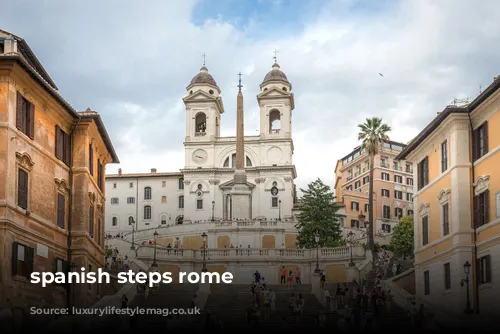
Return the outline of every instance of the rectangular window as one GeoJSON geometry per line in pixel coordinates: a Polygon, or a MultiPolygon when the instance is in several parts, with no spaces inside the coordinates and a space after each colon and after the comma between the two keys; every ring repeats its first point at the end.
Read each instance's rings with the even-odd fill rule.
{"type": "Polygon", "coordinates": [[[278,207],[278,199],[277,197],[273,197],[272,200],[272,207],[274,208],[278,207]]]}
{"type": "Polygon", "coordinates": [[[113,188],[116,189],[117,188],[117,184],[115,183],[113,183],[113,188]]]}
{"type": "Polygon", "coordinates": [[[198,199],[196,205],[197,203],[197,210],[202,210],[203,208],[203,201],[202,199],[198,199]]]}
{"type": "Polygon", "coordinates": [[[367,176],[363,178],[363,185],[370,183],[369,182],[369,176],[367,176]]]}
{"type": "Polygon", "coordinates": [[[473,131],[472,145],[473,155],[473,162],[485,155],[488,151],[488,123],[486,120],[483,124],[473,131]]]}
{"type": "Polygon", "coordinates": [[[352,201],[351,204],[351,210],[354,211],[359,211],[359,203],[354,201],[352,201]]]}
{"type": "Polygon", "coordinates": [[[92,204],[89,208],[89,229],[88,229],[90,237],[93,238],[94,236],[94,207],[92,204]]]}
{"type": "Polygon", "coordinates": [[[359,228],[359,221],[357,220],[351,220],[351,228],[359,228]]]}
{"type": "Polygon", "coordinates": [[[128,197],[127,200],[127,204],[135,204],[135,197],[128,197]]]}
{"type": "Polygon", "coordinates": [[[151,220],[152,214],[151,210],[151,206],[147,205],[145,206],[144,207],[144,219],[147,220],[151,220]]]}
{"type": "Polygon", "coordinates": [[[18,202],[18,206],[22,208],[23,209],[27,210],[28,206],[28,174],[26,171],[22,169],[18,169],[18,192],[17,196],[18,202]]]}
{"type": "Polygon", "coordinates": [[[24,277],[29,278],[33,271],[34,261],[34,248],[32,248],[14,241],[12,252],[12,276],[20,276],[24,277]]]}
{"type": "Polygon", "coordinates": [[[369,204],[365,204],[364,207],[364,209],[365,213],[369,211],[369,204]]]}
{"type": "Polygon", "coordinates": [[[64,229],[65,227],[65,205],[66,207],[65,201],[65,197],[63,194],[59,193],[58,194],[58,200],[57,219],[57,226],[64,229]]]}
{"type": "Polygon", "coordinates": [[[413,216],[413,210],[408,210],[408,216],[413,216]]]}
{"type": "Polygon", "coordinates": [[[97,163],[98,172],[98,176],[97,174],[98,179],[97,181],[99,189],[103,190],[103,183],[104,167],[101,163],[100,159],[98,159],[98,165],[97,163]]]}
{"type": "Polygon", "coordinates": [[[487,190],[482,193],[474,197],[474,220],[477,227],[482,226],[486,224],[490,221],[489,218],[489,190],[487,190]]]}
{"type": "Polygon", "coordinates": [[[407,194],[406,198],[407,196],[407,201],[412,202],[413,202],[413,194],[411,193],[407,193],[406,196],[407,194]]]}
{"type": "Polygon", "coordinates": [[[179,196],[178,206],[180,209],[184,208],[184,196],[179,196]]]}
{"type": "Polygon", "coordinates": [[[445,172],[448,168],[448,152],[447,141],[444,141],[441,145],[441,172],[445,172]]]}
{"type": "Polygon", "coordinates": [[[401,208],[395,208],[395,217],[399,219],[401,219],[403,215],[403,209],[401,208]]]}
{"type": "Polygon", "coordinates": [[[111,198],[111,204],[117,205],[118,203],[119,205],[119,198],[111,198]]]}
{"type": "Polygon", "coordinates": [[[167,203],[167,197],[166,196],[162,196],[161,198],[161,202],[163,203],[167,203]]]}
{"type": "Polygon", "coordinates": [[[443,226],[443,236],[445,236],[449,234],[449,204],[447,203],[443,205],[442,206],[442,212],[443,218],[442,216],[443,226]]]}
{"type": "Polygon", "coordinates": [[[97,241],[98,245],[101,245],[101,220],[102,219],[98,218],[97,227],[97,241]]]}
{"type": "Polygon", "coordinates": [[[131,181],[129,184],[129,188],[133,188],[133,184],[131,181]]]}
{"type": "Polygon", "coordinates": [[[403,180],[402,176],[398,175],[394,175],[394,182],[402,184],[403,182],[403,180]]]}
{"type": "Polygon", "coordinates": [[[91,144],[89,144],[89,171],[92,176],[94,175],[94,164],[93,145],[91,144]]]}
{"type": "Polygon", "coordinates": [[[34,140],[34,134],[35,108],[34,104],[25,99],[20,92],[17,92],[16,118],[16,126],[19,130],[30,138],[34,140]]]}
{"type": "Polygon", "coordinates": [[[428,163],[428,157],[425,157],[418,165],[418,190],[419,190],[426,186],[429,182],[429,177],[428,172],[429,174],[428,163]]]}
{"type": "Polygon", "coordinates": [[[381,173],[381,177],[383,181],[384,180],[389,181],[390,179],[390,175],[387,173],[383,173],[385,172],[381,173]]]}
{"type": "Polygon", "coordinates": [[[491,283],[491,257],[492,256],[489,255],[479,258],[479,284],[491,283]]]}
{"type": "Polygon", "coordinates": [[[165,188],[166,186],[166,181],[162,181],[162,188],[165,188]]]}
{"type": "Polygon", "coordinates": [[[444,273],[444,289],[447,290],[451,289],[451,267],[450,263],[447,263],[443,265],[444,273]]]}
{"type": "Polygon", "coordinates": [[[430,293],[430,278],[429,271],[425,271],[424,274],[424,295],[429,295],[430,293]]]}
{"type": "Polygon", "coordinates": [[[381,192],[382,196],[385,197],[390,197],[390,193],[389,190],[385,189],[382,189],[381,192]]]}
{"type": "Polygon", "coordinates": [[[355,182],[355,184],[354,188],[357,189],[361,187],[361,180],[360,182],[359,180],[355,182]]]}
{"type": "Polygon", "coordinates": [[[407,185],[409,185],[413,186],[413,179],[411,178],[407,178],[407,185]]]}
{"type": "Polygon", "coordinates": [[[426,216],[422,218],[422,245],[424,246],[428,244],[429,233],[428,228],[428,216],[426,216]]]}
{"type": "Polygon", "coordinates": [[[394,191],[395,199],[397,199],[402,200],[403,196],[403,192],[401,191],[396,190],[394,191]]]}
{"type": "Polygon", "coordinates": [[[392,218],[391,217],[390,208],[390,206],[384,205],[383,208],[383,218],[388,219],[392,218]]]}
{"type": "Polygon", "coordinates": [[[69,166],[70,164],[70,158],[71,154],[70,145],[70,135],[65,132],[56,124],[55,133],[55,156],[69,166]]]}

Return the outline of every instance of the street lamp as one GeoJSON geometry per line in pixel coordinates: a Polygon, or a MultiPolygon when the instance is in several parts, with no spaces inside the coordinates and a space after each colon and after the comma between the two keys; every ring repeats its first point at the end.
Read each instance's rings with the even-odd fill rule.
{"type": "Polygon", "coordinates": [[[279,211],[279,216],[278,220],[281,221],[281,200],[278,201],[279,211]]]}
{"type": "Polygon", "coordinates": [[[461,285],[462,287],[465,283],[466,285],[467,298],[466,301],[466,308],[464,311],[465,314],[471,314],[473,313],[473,309],[472,311],[470,303],[469,280],[469,275],[471,266],[467,260],[466,263],[463,265],[466,278],[461,280],[461,285]]]}
{"type": "Polygon", "coordinates": [[[354,267],[355,265],[355,263],[353,261],[353,244],[354,234],[351,230],[347,235],[349,241],[350,251],[350,260],[349,267],[354,267]]]}
{"type": "Polygon", "coordinates": [[[207,272],[206,261],[206,251],[207,235],[204,231],[202,235],[203,247],[203,263],[202,272],[207,272]]]}
{"type": "Polygon", "coordinates": [[[132,241],[131,250],[135,250],[136,246],[135,248],[135,221],[132,217],[131,221],[132,227],[132,241]]]}
{"type": "Polygon", "coordinates": [[[152,267],[158,267],[158,265],[156,261],[157,248],[157,244],[156,239],[157,238],[159,234],[158,234],[156,230],[153,235],[154,237],[154,256],[153,260],[152,267]]]}
{"type": "Polygon", "coordinates": [[[214,221],[214,215],[215,201],[212,201],[212,219],[210,220],[214,221]]]}
{"type": "Polygon", "coordinates": [[[320,272],[319,265],[319,244],[320,236],[318,231],[315,231],[314,236],[315,241],[316,245],[317,254],[316,259],[316,267],[314,272],[317,274],[321,273],[320,272]]]}

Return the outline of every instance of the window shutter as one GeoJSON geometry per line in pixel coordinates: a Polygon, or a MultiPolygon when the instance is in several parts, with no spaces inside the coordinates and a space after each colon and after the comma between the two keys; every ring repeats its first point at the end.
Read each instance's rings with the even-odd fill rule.
{"type": "Polygon", "coordinates": [[[18,252],[18,244],[17,242],[13,242],[12,247],[12,275],[17,275],[17,264],[18,256],[17,258],[18,252]]]}
{"type": "Polygon", "coordinates": [[[484,267],[485,276],[484,278],[485,282],[491,282],[491,256],[487,256],[485,259],[484,264],[485,262],[485,269],[484,267]]]}
{"type": "Polygon", "coordinates": [[[483,136],[484,144],[483,142],[484,151],[486,154],[489,150],[488,143],[488,121],[485,121],[482,126],[483,128],[483,136]]]}
{"type": "Polygon", "coordinates": [[[71,163],[71,146],[70,135],[66,133],[64,133],[64,160],[65,164],[69,166],[71,163]]]}
{"type": "Polygon", "coordinates": [[[429,180],[429,172],[428,157],[426,157],[425,160],[424,166],[425,170],[424,177],[425,177],[424,182],[424,186],[428,184],[429,180]]]}
{"type": "Polygon", "coordinates": [[[35,113],[35,107],[33,103],[29,103],[28,108],[27,123],[28,136],[32,139],[34,139],[34,135],[35,113]]]}
{"type": "Polygon", "coordinates": [[[26,276],[29,277],[33,271],[34,263],[34,248],[28,247],[26,247],[25,261],[26,269],[26,276]]]}
{"type": "Polygon", "coordinates": [[[55,132],[55,136],[56,140],[55,145],[55,154],[56,158],[61,159],[61,150],[60,150],[62,139],[60,126],[56,125],[55,132]]]}
{"type": "Polygon", "coordinates": [[[18,206],[19,206],[24,209],[27,209],[28,185],[28,178],[27,174],[24,170],[20,169],[18,171],[18,206]]]}
{"type": "Polygon", "coordinates": [[[472,161],[473,161],[477,160],[478,156],[478,149],[479,145],[478,144],[478,133],[477,129],[472,131],[472,161]]]}
{"type": "Polygon", "coordinates": [[[94,231],[94,206],[91,205],[89,209],[89,233],[91,237],[93,237],[94,231]]]}
{"type": "Polygon", "coordinates": [[[64,228],[65,228],[65,197],[64,195],[59,193],[58,196],[58,214],[57,223],[59,227],[64,228]]]}
{"type": "Polygon", "coordinates": [[[18,91],[17,90],[17,95],[16,114],[16,125],[17,129],[22,129],[22,112],[23,112],[22,108],[23,102],[23,98],[20,92],[18,91]]]}
{"type": "Polygon", "coordinates": [[[489,190],[487,190],[483,193],[484,199],[484,220],[483,224],[488,224],[486,223],[490,222],[489,207],[489,190]]]}
{"type": "Polygon", "coordinates": [[[474,196],[473,201],[473,220],[472,227],[479,227],[479,196],[474,196]]]}
{"type": "Polygon", "coordinates": [[[94,159],[93,156],[93,145],[91,144],[89,144],[89,170],[91,175],[94,175],[93,166],[94,159]]]}

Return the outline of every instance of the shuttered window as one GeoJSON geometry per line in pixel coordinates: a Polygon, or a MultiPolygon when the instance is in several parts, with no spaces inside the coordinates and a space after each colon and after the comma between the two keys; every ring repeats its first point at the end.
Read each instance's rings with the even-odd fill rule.
{"type": "Polygon", "coordinates": [[[472,140],[472,149],[473,161],[476,161],[487,153],[489,149],[488,144],[488,123],[486,120],[483,124],[473,131],[472,140]]]}
{"type": "Polygon", "coordinates": [[[492,256],[489,255],[482,257],[479,260],[479,284],[483,284],[491,282],[491,257],[492,256]]]}
{"type": "Polygon", "coordinates": [[[65,132],[56,124],[55,132],[56,136],[55,137],[55,156],[69,166],[70,164],[71,154],[70,135],[65,132]]]}
{"type": "Polygon", "coordinates": [[[57,217],[57,226],[59,226],[61,228],[65,228],[65,210],[66,204],[65,195],[58,193],[58,198],[57,217]]]}
{"type": "Polygon", "coordinates": [[[34,104],[25,99],[20,92],[17,92],[16,115],[16,127],[22,132],[30,138],[34,140],[34,133],[35,109],[34,104]]]}
{"type": "Polygon", "coordinates": [[[451,264],[449,263],[447,263],[443,265],[444,275],[444,289],[446,290],[451,289],[451,264]]]}
{"type": "Polygon", "coordinates": [[[24,277],[29,278],[33,271],[34,261],[34,248],[32,248],[14,241],[12,249],[12,276],[20,276],[24,277]]]}
{"type": "Polygon", "coordinates": [[[94,238],[94,207],[92,204],[89,208],[89,233],[90,237],[94,238]]]}
{"type": "Polygon", "coordinates": [[[428,216],[426,216],[422,218],[422,244],[423,246],[427,245],[429,240],[428,220],[428,216]]]}
{"type": "Polygon", "coordinates": [[[482,193],[474,197],[474,223],[477,228],[486,224],[490,221],[489,216],[489,190],[487,190],[482,193]]]}
{"type": "Polygon", "coordinates": [[[447,203],[443,205],[442,204],[442,208],[443,218],[442,216],[443,222],[443,236],[445,236],[449,234],[449,204],[447,203]]]}
{"type": "Polygon", "coordinates": [[[428,157],[425,157],[418,165],[418,190],[422,189],[424,187],[428,184],[429,180],[429,174],[428,176],[429,171],[428,164],[428,157]]]}
{"type": "Polygon", "coordinates": [[[28,174],[26,171],[22,169],[18,169],[18,201],[18,206],[22,208],[23,209],[27,210],[28,206],[28,174]]]}
{"type": "Polygon", "coordinates": [[[89,171],[91,175],[94,175],[94,162],[93,149],[93,145],[91,144],[89,144],[89,171]]]}

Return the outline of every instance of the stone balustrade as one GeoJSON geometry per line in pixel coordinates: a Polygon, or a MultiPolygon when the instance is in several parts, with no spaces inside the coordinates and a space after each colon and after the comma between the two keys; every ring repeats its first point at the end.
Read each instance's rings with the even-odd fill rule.
{"type": "MultiPolygon", "coordinates": [[[[215,249],[205,249],[205,259],[210,262],[217,261],[245,261],[280,260],[296,260],[315,261],[317,256],[322,262],[330,260],[344,260],[350,258],[351,254],[351,247],[341,247],[337,248],[303,249],[261,249],[245,248],[215,249]]],[[[156,259],[159,261],[165,260],[172,261],[203,261],[204,250],[181,249],[157,247],[156,252],[156,259]]],[[[149,258],[150,260],[154,255],[154,246],[147,245],[139,247],[137,251],[137,257],[143,259],[149,258]]],[[[365,249],[361,246],[355,246],[352,250],[353,257],[358,259],[365,256],[365,249]]]]}

